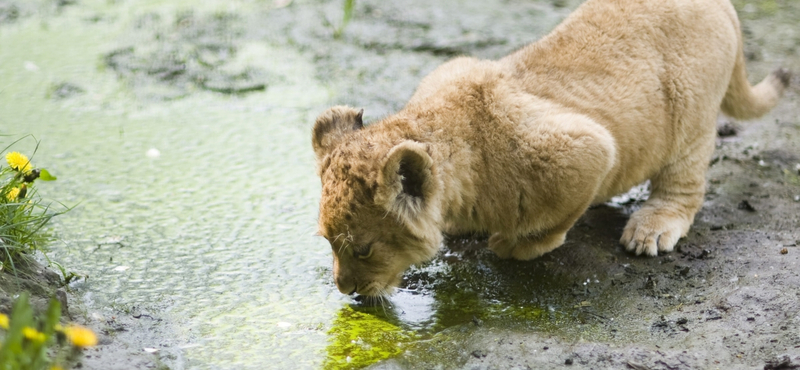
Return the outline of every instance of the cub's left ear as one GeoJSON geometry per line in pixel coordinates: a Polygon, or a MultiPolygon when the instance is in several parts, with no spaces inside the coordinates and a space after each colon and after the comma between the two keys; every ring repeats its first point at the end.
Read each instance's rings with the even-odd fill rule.
{"type": "Polygon", "coordinates": [[[380,171],[378,188],[375,198],[375,202],[400,215],[412,218],[422,211],[426,204],[435,193],[435,183],[433,161],[423,144],[413,141],[404,141],[390,150],[380,171]]]}
{"type": "Polygon", "coordinates": [[[324,157],[324,156],[340,143],[343,138],[352,133],[363,128],[363,109],[359,110],[346,106],[335,106],[328,109],[317,118],[312,133],[312,144],[318,164],[324,157]]]}

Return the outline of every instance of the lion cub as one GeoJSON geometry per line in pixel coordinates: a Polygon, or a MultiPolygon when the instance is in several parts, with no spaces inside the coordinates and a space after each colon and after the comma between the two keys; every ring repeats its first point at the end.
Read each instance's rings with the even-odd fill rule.
{"type": "Polygon", "coordinates": [[[322,185],[318,232],[333,246],[335,282],[341,292],[373,296],[388,294],[410,265],[432,259],[441,245],[442,231],[490,233],[489,248],[502,258],[533,259],[562,245],[569,229],[591,204],[602,202],[649,178],[652,186],[650,198],[630,217],[620,241],[629,252],[653,256],[672,250],[679,238],[686,235],[704,199],[705,175],[715,144],[715,123],[719,110],[740,119],[759,117],[775,106],[789,81],[789,73],[779,69],[753,88],[747,81],[738,18],[729,0],[588,0],[546,37],[495,62],[463,57],[447,62],[426,77],[403,110],[364,128],[361,111],[342,106],[332,107],[317,118],[311,137],[322,185]]]}

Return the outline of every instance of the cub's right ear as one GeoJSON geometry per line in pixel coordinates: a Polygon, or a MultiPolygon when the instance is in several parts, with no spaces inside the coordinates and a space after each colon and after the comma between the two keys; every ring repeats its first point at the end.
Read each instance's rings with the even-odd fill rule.
{"type": "Polygon", "coordinates": [[[343,138],[352,133],[363,128],[363,109],[359,110],[346,106],[335,106],[328,109],[317,118],[313,129],[312,138],[312,144],[318,164],[324,157],[324,156],[340,143],[343,138]]]}

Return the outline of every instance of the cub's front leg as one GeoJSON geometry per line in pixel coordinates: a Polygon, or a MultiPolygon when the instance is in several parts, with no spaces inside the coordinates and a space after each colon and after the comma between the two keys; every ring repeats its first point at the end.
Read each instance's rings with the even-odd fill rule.
{"type": "Polygon", "coordinates": [[[502,258],[512,258],[520,260],[530,260],[551,251],[564,243],[567,232],[593,201],[615,163],[615,142],[609,131],[586,116],[572,113],[563,113],[540,117],[535,121],[520,126],[522,138],[530,145],[524,146],[526,163],[520,166],[531,171],[525,183],[533,188],[525,190],[534,196],[526,197],[526,204],[520,204],[520,208],[526,210],[526,214],[519,215],[514,226],[504,230],[495,230],[489,240],[489,248],[502,258]]]}
{"type": "Polygon", "coordinates": [[[573,225],[570,222],[564,231],[549,232],[542,236],[535,235],[531,235],[516,237],[510,237],[502,233],[494,233],[489,239],[489,248],[497,254],[502,259],[513,258],[519,260],[531,260],[551,251],[560,246],[564,243],[568,229],[573,225]]]}
{"type": "MultiPolygon", "coordinates": [[[[651,180],[651,195],[641,208],[632,214],[623,232],[620,242],[630,252],[640,255],[656,256],[660,252],[671,252],[679,239],[687,234],[696,214],[702,206],[705,189],[705,176],[710,158],[714,148],[714,132],[710,132],[704,137],[699,137],[695,146],[687,147],[684,157],[664,167],[651,180]]],[[[706,126],[713,127],[713,123],[706,126]]]]}

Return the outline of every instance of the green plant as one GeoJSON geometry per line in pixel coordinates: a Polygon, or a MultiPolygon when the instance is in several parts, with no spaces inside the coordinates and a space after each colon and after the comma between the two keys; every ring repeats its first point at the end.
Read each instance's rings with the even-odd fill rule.
{"type": "MultiPolygon", "coordinates": [[[[52,218],[69,210],[66,206],[62,211],[56,212],[51,210],[51,204],[45,204],[38,195],[35,185],[35,180],[46,181],[53,181],[57,178],[51,175],[46,169],[34,167],[28,157],[18,152],[14,151],[6,153],[5,158],[8,166],[0,165],[0,247],[2,251],[0,255],[0,262],[4,269],[8,264],[13,269],[15,259],[19,254],[42,249],[48,238],[42,229],[52,218]]],[[[17,140],[2,151],[4,152],[20,140],[17,140]]],[[[38,150],[38,140],[35,146],[38,150]]]]}
{"type": "Polygon", "coordinates": [[[345,28],[350,21],[352,16],[355,0],[344,0],[343,8],[344,12],[342,22],[340,26],[334,32],[334,38],[340,38],[345,28]]]}
{"type": "Polygon", "coordinates": [[[81,348],[97,345],[97,338],[91,330],[75,325],[71,325],[65,328],[59,324],[61,313],[61,303],[56,299],[51,299],[47,310],[43,317],[35,317],[33,310],[30,305],[27,292],[18,297],[13,306],[11,318],[4,314],[0,314],[0,328],[5,329],[0,346],[0,370],[61,370],[63,365],[71,363],[80,352],[81,348]]]}

